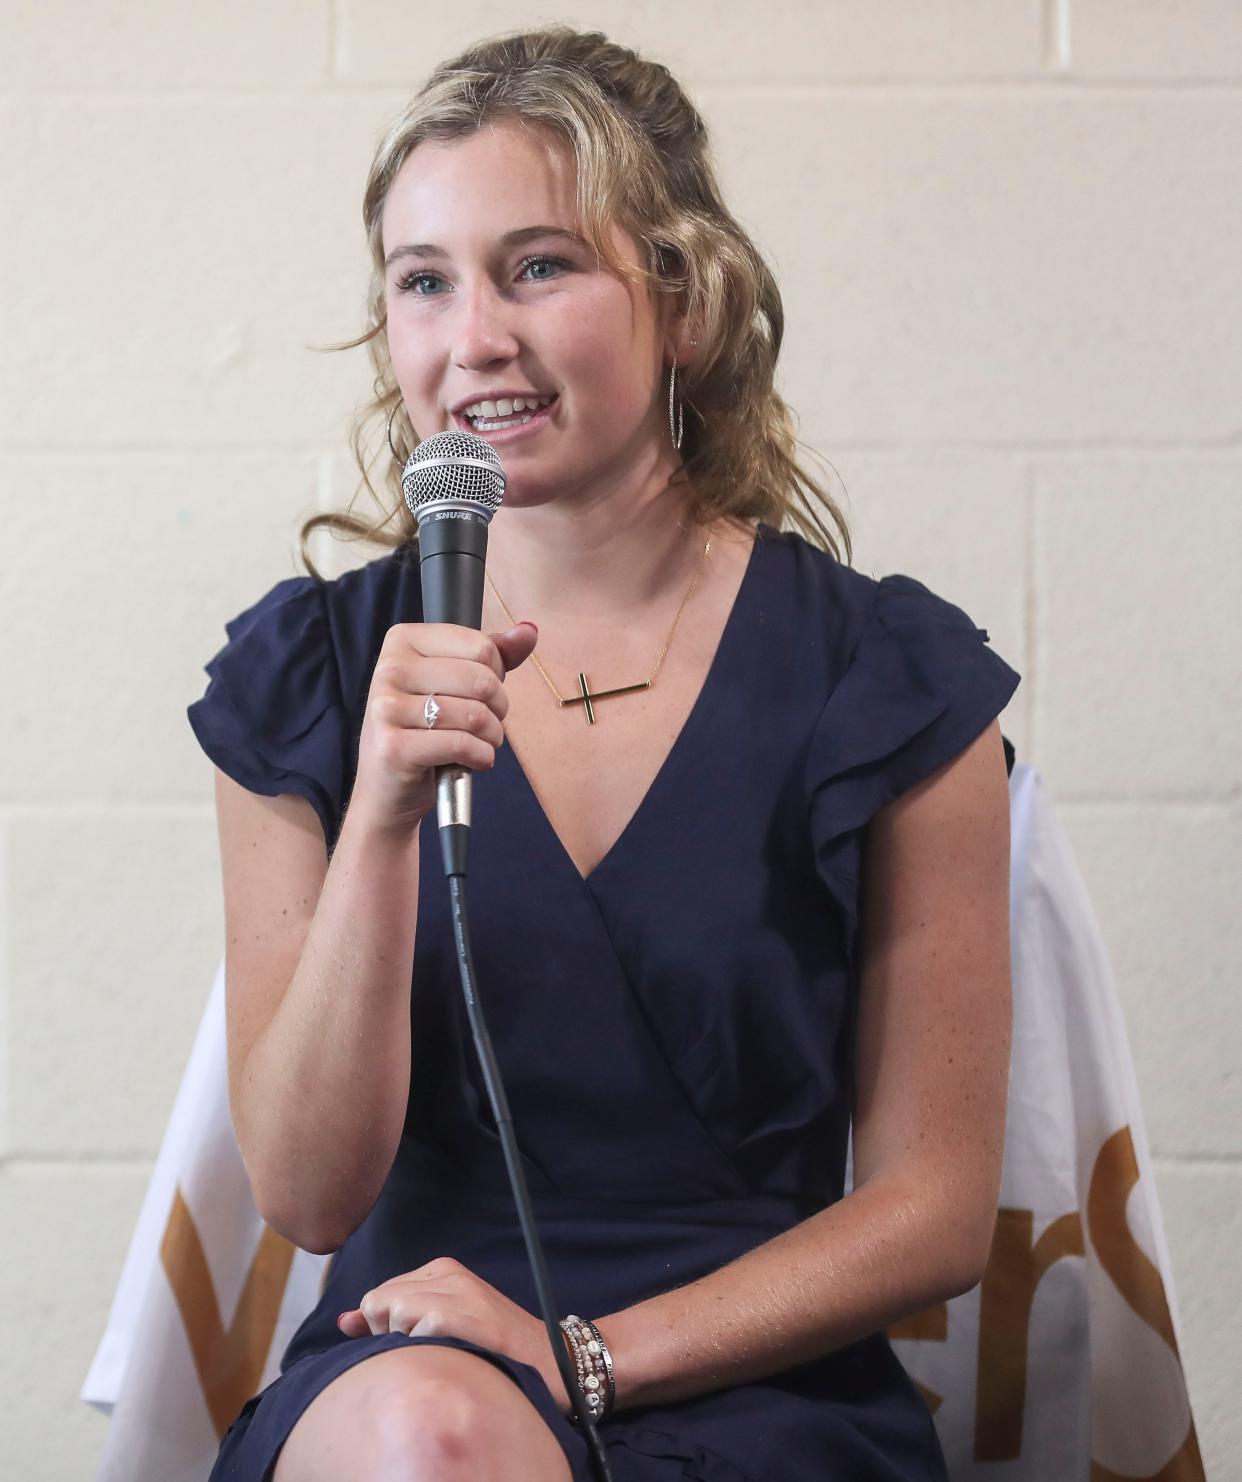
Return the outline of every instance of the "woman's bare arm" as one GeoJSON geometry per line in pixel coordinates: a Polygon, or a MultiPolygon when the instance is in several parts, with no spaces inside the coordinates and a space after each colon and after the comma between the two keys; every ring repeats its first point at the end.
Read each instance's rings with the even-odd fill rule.
{"type": "Polygon", "coordinates": [[[321,826],[309,802],[298,796],[258,797],[217,771],[216,789],[226,916],[226,990],[230,1102],[234,1126],[257,1206],[266,1221],[300,1247],[320,1253],[338,1249],[372,1208],[395,1159],[407,1108],[411,1075],[410,1000],[417,920],[421,822],[435,806],[435,767],[455,763],[475,770],[493,767],[509,702],[502,683],[507,671],[524,661],[536,644],[533,624],[490,636],[459,625],[408,623],[389,628],[372,673],[350,802],[329,865],[321,826]],[[433,730],[423,716],[425,696],[436,693],[442,714],[433,730]]]}
{"type": "Polygon", "coordinates": [[[854,1191],[842,1200],[698,1281],[596,1320],[614,1358],[618,1408],[669,1402],[782,1370],[884,1329],[895,1320],[967,1290],[979,1281],[987,1260],[999,1194],[1009,1059],[1011,998],[1008,909],[1009,801],[999,724],[995,722],[963,753],[877,815],[870,828],[865,863],[854,1138],[854,1191]]]}
{"type": "Polygon", "coordinates": [[[410,993],[417,918],[420,826],[402,834],[372,832],[347,814],[329,867],[320,823],[309,803],[299,796],[258,797],[216,770],[216,789],[226,920],[226,990],[230,1104],[234,1127],[258,1209],[268,1224],[305,1250],[324,1252],[336,1249],[369,1212],[393,1163],[404,1122],[410,1083],[410,993]]]}

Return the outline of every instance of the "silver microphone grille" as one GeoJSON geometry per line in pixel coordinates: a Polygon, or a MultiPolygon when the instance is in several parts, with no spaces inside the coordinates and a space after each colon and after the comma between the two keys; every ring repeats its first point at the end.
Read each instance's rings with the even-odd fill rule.
{"type": "Polygon", "coordinates": [[[501,461],[495,450],[486,440],[471,433],[448,430],[425,439],[416,446],[403,469],[402,488],[407,505],[416,519],[426,506],[446,500],[466,501],[481,507],[489,517],[502,503],[505,485],[505,478],[501,461]]]}

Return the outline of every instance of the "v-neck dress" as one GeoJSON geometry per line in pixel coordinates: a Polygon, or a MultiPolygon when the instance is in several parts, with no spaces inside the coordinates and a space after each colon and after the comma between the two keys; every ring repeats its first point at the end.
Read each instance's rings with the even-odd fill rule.
{"type": "MultiPolygon", "coordinates": [[[[876,812],[962,751],[1004,708],[1020,681],[966,614],[908,575],[864,576],[792,533],[761,525],[709,672],[684,727],[625,831],[585,880],[568,856],[509,746],[475,780],[468,891],[477,985],[503,1078],[556,1300],[561,1310],[596,1318],[706,1275],[842,1197],[851,1106],[851,1040],[858,992],[861,844],[876,812]]],[[[342,1336],[334,1319],[379,1283],[449,1254],[534,1314],[538,1303],[461,995],[434,814],[421,831],[421,881],[411,997],[412,1075],[406,1120],[395,1162],[373,1209],[331,1260],[322,1298],[288,1344],[277,1379],[249,1400],[223,1440],[210,1482],[267,1482],[284,1439],[313,1397],[349,1366],[404,1343],[440,1343],[482,1355],[520,1386],[561,1444],[576,1482],[592,1478],[585,1442],[533,1367],[458,1337],[342,1336]]],[[[221,770],[258,795],[301,794],[315,807],[331,851],[349,796],[372,669],[389,626],[422,619],[417,551],[406,546],[332,582],[290,577],[226,625],[228,644],[208,663],[209,688],[187,713],[200,744],[221,770]]],[[[880,1333],[768,1377],[665,1405],[619,1409],[600,1427],[616,1482],[926,1482],[946,1475],[929,1409],[880,1333]]]]}

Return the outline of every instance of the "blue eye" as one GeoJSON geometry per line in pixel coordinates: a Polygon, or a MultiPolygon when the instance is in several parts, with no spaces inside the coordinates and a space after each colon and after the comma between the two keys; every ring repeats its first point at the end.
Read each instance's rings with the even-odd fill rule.
{"type": "MultiPolygon", "coordinates": [[[[441,281],[437,275],[421,271],[415,271],[397,280],[397,286],[400,291],[407,292],[415,292],[415,285],[421,282],[428,282],[436,283],[441,281]]],[[[420,292],[416,296],[430,296],[430,294],[420,292]]]]}
{"type": "MultiPolygon", "coordinates": [[[[523,271],[536,267],[550,267],[557,270],[566,269],[570,266],[565,260],[555,257],[540,255],[534,255],[524,259],[520,265],[523,271]]],[[[551,275],[541,273],[527,281],[549,281],[551,275]]]]}
{"type": "MultiPolygon", "coordinates": [[[[533,255],[523,259],[519,265],[519,273],[525,276],[527,282],[551,282],[563,270],[571,270],[572,264],[558,257],[543,255],[533,255]]],[[[422,270],[415,270],[395,280],[398,291],[424,297],[439,296],[435,285],[443,285],[443,279],[437,274],[422,270]],[[431,284],[431,288],[422,288],[423,284],[431,284]]]]}

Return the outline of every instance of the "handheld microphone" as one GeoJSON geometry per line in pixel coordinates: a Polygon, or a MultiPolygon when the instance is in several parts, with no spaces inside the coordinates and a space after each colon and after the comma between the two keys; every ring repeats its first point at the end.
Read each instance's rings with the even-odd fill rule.
{"type": "MultiPolygon", "coordinates": [[[[423,620],[481,629],[484,572],[488,524],[503,500],[505,477],[499,455],[484,439],[470,433],[449,430],[432,436],[417,444],[403,469],[402,488],[406,503],[418,523],[423,620]]],[[[471,772],[462,765],[448,764],[435,768],[438,823],[446,877],[466,875],[472,797],[471,772]]]]}
{"type": "MultiPolygon", "coordinates": [[[[416,446],[402,473],[404,499],[418,522],[424,620],[480,628],[488,524],[503,498],[505,479],[499,456],[485,440],[473,434],[451,431],[433,435],[416,446]]],[[[556,1301],[536,1225],[503,1084],[477,992],[469,935],[465,882],[470,823],[471,774],[464,766],[449,764],[436,768],[437,816],[463,995],[490,1105],[496,1123],[548,1341],[579,1424],[584,1428],[593,1466],[601,1482],[612,1482],[606,1456],[555,1316],[562,1309],[556,1301]]]]}

